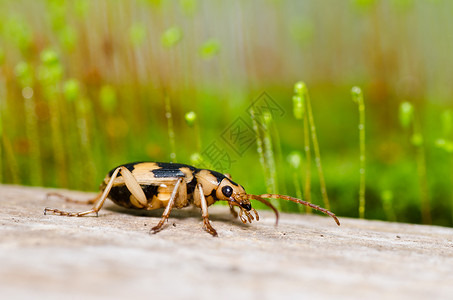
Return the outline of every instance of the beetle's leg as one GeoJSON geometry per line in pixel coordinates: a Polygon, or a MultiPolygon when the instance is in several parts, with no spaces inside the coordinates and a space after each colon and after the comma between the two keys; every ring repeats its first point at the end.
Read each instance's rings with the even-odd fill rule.
{"type": "Polygon", "coordinates": [[[133,196],[139,201],[143,201],[142,196],[147,200],[142,189],[140,188],[142,195],[137,191],[137,186],[140,187],[140,186],[133,176],[131,172],[125,167],[122,166],[115,169],[107,185],[102,193],[95,198],[96,199],[94,205],[91,210],[80,212],[70,212],[62,211],[57,209],[45,208],[44,215],[50,212],[54,214],[66,216],[83,216],[92,213],[98,214],[98,212],[102,207],[113,185],[114,181],[117,177],[119,172],[121,172],[121,175],[124,177],[126,186],[130,191],[133,196]]]}
{"type": "Polygon", "coordinates": [[[257,211],[253,208],[251,210],[253,211],[255,215],[256,221],[259,221],[259,215],[257,211]]]}
{"type": "Polygon", "coordinates": [[[121,165],[120,170],[121,174],[124,179],[125,184],[127,188],[131,193],[133,197],[130,197],[131,204],[137,208],[142,208],[146,206],[147,204],[147,199],[144,192],[142,188],[139,184],[136,179],[133,175],[126,167],[122,166],[121,165]]]}
{"type": "Polygon", "coordinates": [[[230,211],[234,218],[238,218],[238,214],[235,210],[233,205],[229,202],[230,211]]]}
{"type": "Polygon", "coordinates": [[[195,193],[199,192],[200,201],[201,205],[204,228],[207,232],[214,236],[217,236],[217,233],[210,223],[209,218],[209,216],[207,206],[207,202],[205,197],[204,192],[200,183],[198,183],[194,192],[195,193]]]}
{"type": "Polygon", "coordinates": [[[169,200],[167,205],[164,211],[161,219],[158,224],[150,230],[154,232],[152,233],[156,233],[161,230],[162,227],[165,221],[168,220],[171,211],[175,204],[176,195],[179,191],[180,185],[183,180],[183,178],[179,178],[176,183],[169,200]]]}
{"type": "Polygon", "coordinates": [[[75,203],[80,204],[93,204],[98,200],[101,195],[101,193],[98,194],[95,198],[86,200],[78,200],[72,199],[62,194],[54,192],[47,193],[46,198],[48,199],[53,196],[53,197],[57,197],[61,198],[67,202],[75,203]]]}
{"type": "Polygon", "coordinates": [[[244,212],[243,208],[242,210],[241,208],[239,211],[239,217],[241,221],[245,224],[247,223],[247,219],[243,216],[244,212]]]}

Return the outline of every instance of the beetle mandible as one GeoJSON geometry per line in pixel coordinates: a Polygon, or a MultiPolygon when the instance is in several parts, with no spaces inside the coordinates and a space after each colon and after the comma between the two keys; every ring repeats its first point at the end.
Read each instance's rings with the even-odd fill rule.
{"type": "Polygon", "coordinates": [[[217,236],[217,232],[211,225],[209,220],[208,207],[218,201],[227,201],[234,217],[239,217],[243,223],[251,222],[255,219],[259,221],[259,216],[256,210],[252,208],[250,200],[253,199],[263,203],[272,209],[276,216],[276,225],[279,217],[278,211],[266,198],[282,199],[305,205],[322,212],[332,217],[339,226],[341,224],[334,213],[311,203],[290,196],[274,194],[267,194],[257,195],[247,194],[242,186],[234,182],[229,175],[206,169],[199,169],[189,165],[176,163],[146,162],[136,162],[121,165],[111,170],[106,176],[100,187],[101,191],[95,198],[87,201],[75,201],[57,193],[47,194],[61,197],[69,201],[93,204],[93,209],[81,212],[68,212],[45,207],[44,214],[50,213],[67,216],[82,216],[92,213],[98,214],[106,199],[110,198],[116,204],[126,208],[152,210],[165,207],[162,217],[156,226],[150,230],[154,233],[160,231],[173,208],[181,208],[193,205],[201,209],[204,224],[203,228],[213,236],[217,236]],[[239,215],[235,210],[236,205],[239,209],[239,215]]]}

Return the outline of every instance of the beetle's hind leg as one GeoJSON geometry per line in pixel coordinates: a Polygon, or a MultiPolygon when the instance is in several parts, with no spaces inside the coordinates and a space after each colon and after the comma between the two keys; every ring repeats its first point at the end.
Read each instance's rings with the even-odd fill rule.
{"type": "Polygon", "coordinates": [[[44,216],[48,213],[50,213],[63,216],[83,216],[92,213],[96,213],[96,217],[98,213],[98,212],[102,206],[102,205],[105,200],[106,199],[102,200],[102,193],[99,193],[95,198],[87,200],[74,200],[70,198],[60,194],[56,193],[51,193],[47,194],[48,199],[51,196],[56,196],[62,198],[66,201],[71,202],[82,204],[94,204],[93,208],[90,210],[82,212],[70,212],[62,211],[58,209],[45,208],[44,211],[44,216]],[[100,207],[96,210],[95,209],[96,207],[100,207]],[[103,203],[98,203],[101,202],[103,203]]]}
{"type": "Polygon", "coordinates": [[[48,199],[52,197],[57,197],[62,199],[66,201],[67,202],[75,203],[79,204],[83,204],[87,205],[89,204],[93,204],[99,199],[102,194],[101,193],[99,194],[94,198],[86,200],[79,200],[73,199],[62,194],[54,192],[47,193],[46,198],[48,199]]]}
{"type": "MultiPolygon", "coordinates": [[[[58,209],[46,208],[44,210],[44,214],[50,213],[58,215],[67,216],[74,216],[78,217],[93,213],[97,216],[98,212],[102,207],[112,187],[115,180],[120,172],[125,179],[125,183],[128,189],[134,197],[134,202],[133,204],[137,207],[146,204],[146,197],[143,191],[138,183],[130,171],[122,166],[115,169],[108,183],[103,192],[99,194],[96,198],[88,201],[94,204],[91,210],[80,212],[72,212],[62,211],[58,209]]],[[[73,200],[67,197],[57,194],[53,194],[68,200],[73,201],[73,200]]]]}

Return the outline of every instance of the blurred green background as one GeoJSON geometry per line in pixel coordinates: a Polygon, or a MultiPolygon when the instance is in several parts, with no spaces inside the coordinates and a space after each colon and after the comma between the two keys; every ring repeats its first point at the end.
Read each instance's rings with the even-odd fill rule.
{"type": "MultiPolygon", "coordinates": [[[[352,86],[361,86],[366,110],[366,218],[453,226],[452,88],[453,68],[453,2],[448,0],[409,0],[297,1],[257,0],[245,1],[157,0],[115,1],[99,0],[61,1],[1,0],[0,5],[0,182],[96,191],[106,172],[119,164],[142,160],[182,162],[227,172],[250,193],[259,194],[268,191],[301,196],[307,168],[311,168],[311,194],[303,197],[324,206],[314,156],[308,162],[304,154],[304,119],[295,118],[293,108],[294,84],[302,79],[308,87],[331,211],[340,216],[358,217],[360,176],[359,111],[351,96],[352,86]],[[272,104],[278,113],[251,118],[250,107],[257,113],[263,104],[272,104]],[[243,129],[248,131],[242,141],[232,134],[243,129]]],[[[298,206],[280,203],[282,210],[298,211],[298,206]]]]}

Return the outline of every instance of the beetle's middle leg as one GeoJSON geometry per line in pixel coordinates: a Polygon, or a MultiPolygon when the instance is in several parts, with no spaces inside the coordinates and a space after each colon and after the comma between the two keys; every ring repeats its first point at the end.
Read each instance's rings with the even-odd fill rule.
{"type": "Polygon", "coordinates": [[[184,195],[184,193],[180,191],[181,184],[183,180],[183,178],[182,177],[177,180],[177,181],[174,187],[171,195],[166,207],[164,211],[161,219],[158,224],[151,229],[152,233],[156,233],[161,230],[166,220],[168,220],[170,213],[172,209],[175,205],[175,202],[177,194],[179,194],[178,197],[187,197],[187,191],[184,195]]]}
{"type": "Polygon", "coordinates": [[[128,189],[134,197],[131,197],[131,201],[133,205],[140,208],[145,206],[147,202],[146,197],[142,189],[131,172],[125,167],[122,166],[115,169],[108,183],[103,192],[98,195],[94,200],[95,200],[94,204],[91,210],[80,212],[70,212],[62,211],[57,209],[45,208],[44,210],[44,214],[50,212],[54,214],[66,216],[83,216],[92,213],[98,214],[98,212],[102,207],[113,185],[113,184],[119,173],[123,176],[126,185],[128,189]]]}

